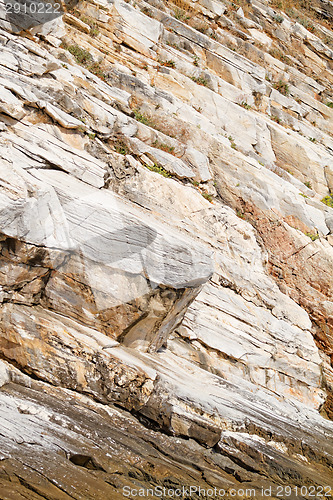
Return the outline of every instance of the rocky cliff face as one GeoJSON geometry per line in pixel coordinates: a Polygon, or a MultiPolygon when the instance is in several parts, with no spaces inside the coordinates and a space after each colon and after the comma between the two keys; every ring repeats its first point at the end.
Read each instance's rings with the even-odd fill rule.
{"type": "Polygon", "coordinates": [[[266,498],[300,498],[297,488],[303,487],[302,498],[311,498],[311,487],[333,489],[333,195],[333,35],[331,30],[332,2],[324,0],[314,2],[198,0],[150,1],[91,0],[59,6],[59,13],[44,17],[16,15],[0,1],[0,299],[1,499],[123,499],[124,488],[185,488],[182,498],[203,498],[195,488],[237,489],[237,498],[246,498],[246,488],[261,496],[262,488],[272,488],[266,498]],[[279,496],[277,487],[293,487],[290,495],[283,489],[279,496]]]}

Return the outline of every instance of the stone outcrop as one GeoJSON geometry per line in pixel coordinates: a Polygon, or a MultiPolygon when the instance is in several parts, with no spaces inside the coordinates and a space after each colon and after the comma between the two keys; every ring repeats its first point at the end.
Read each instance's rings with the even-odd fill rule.
{"type": "MultiPolygon", "coordinates": [[[[277,498],[277,486],[292,486],[292,498],[298,498],[295,487],[333,488],[333,329],[333,108],[332,82],[333,36],[328,19],[332,1],[298,2],[291,9],[287,1],[121,1],[92,0],[63,4],[61,14],[46,19],[11,17],[0,0],[0,346],[1,452],[0,498],[8,499],[123,498],[124,488],[222,488],[253,491],[272,488],[271,498],[277,498]]],[[[201,498],[195,490],[183,498],[201,498]]]]}

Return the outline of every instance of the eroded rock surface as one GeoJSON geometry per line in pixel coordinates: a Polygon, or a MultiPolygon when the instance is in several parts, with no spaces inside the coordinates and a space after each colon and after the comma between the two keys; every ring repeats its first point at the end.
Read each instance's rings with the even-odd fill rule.
{"type": "Polygon", "coordinates": [[[4,499],[123,499],[124,488],[184,488],[183,498],[201,498],[198,492],[186,493],[188,487],[253,489],[257,497],[264,487],[277,499],[277,486],[292,486],[291,498],[298,498],[295,487],[333,487],[333,248],[333,125],[331,1],[296,2],[291,9],[285,1],[121,1],[92,0],[63,5],[61,15],[30,25],[8,16],[4,2],[0,2],[0,342],[1,455],[0,497],[4,499]]]}

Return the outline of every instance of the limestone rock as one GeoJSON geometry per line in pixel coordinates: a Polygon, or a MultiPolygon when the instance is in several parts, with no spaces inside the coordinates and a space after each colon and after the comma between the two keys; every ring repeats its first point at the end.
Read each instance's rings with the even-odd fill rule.
{"type": "MultiPolygon", "coordinates": [[[[294,16],[265,1],[243,2],[240,10],[230,3],[205,0],[175,4],[161,0],[132,2],[100,0],[68,5],[66,15],[27,27],[7,17],[0,1],[0,383],[1,463],[0,488],[8,498],[97,498],[124,498],[124,487],[201,487],[252,488],[258,497],[265,488],[332,485],[333,352],[332,209],[330,205],[332,186],[332,33],[313,13],[329,14],[329,5],[323,1],[308,3],[294,16]]],[[[191,491],[191,498],[199,500],[199,491],[191,491]]]]}

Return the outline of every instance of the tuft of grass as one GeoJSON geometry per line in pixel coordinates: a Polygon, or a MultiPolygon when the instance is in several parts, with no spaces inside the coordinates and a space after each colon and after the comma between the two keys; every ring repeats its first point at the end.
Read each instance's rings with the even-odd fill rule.
{"type": "Polygon", "coordinates": [[[316,138],[310,137],[309,136],[309,140],[314,143],[316,143],[316,138]]]}
{"type": "Polygon", "coordinates": [[[321,202],[330,207],[333,208],[333,195],[332,194],[325,196],[321,201],[321,202]]]}
{"type": "Polygon", "coordinates": [[[91,27],[89,33],[92,38],[93,36],[93,38],[98,36],[99,34],[99,29],[97,25],[95,25],[91,27]]]}
{"type": "Polygon", "coordinates": [[[151,18],[153,18],[153,15],[150,9],[146,7],[144,7],[140,9],[142,13],[146,15],[151,18]]]}
{"type": "Polygon", "coordinates": [[[137,110],[138,109],[134,110],[135,119],[145,125],[152,127],[153,125],[153,123],[150,118],[146,115],[137,110]]]}
{"type": "Polygon", "coordinates": [[[175,61],[171,60],[163,61],[159,60],[159,64],[162,66],[168,67],[175,68],[175,61]]]}
{"type": "Polygon", "coordinates": [[[194,55],[193,57],[194,61],[193,59],[193,64],[198,67],[199,66],[199,62],[200,58],[196,55],[194,55]]]}
{"type": "Polygon", "coordinates": [[[156,139],[153,144],[154,147],[164,151],[168,153],[173,155],[175,154],[174,151],[175,148],[164,143],[159,143],[156,139]]]}
{"type": "Polygon", "coordinates": [[[127,146],[122,142],[121,141],[117,141],[114,145],[114,147],[115,151],[119,154],[126,155],[130,152],[127,146]]]}
{"type": "Polygon", "coordinates": [[[275,15],[273,18],[276,22],[281,23],[284,21],[284,17],[281,15],[275,15]]]}
{"type": "Polygon", "coordinates": [[[203,197],[211,203],[212,203],[213,199],[213,196],[209,194],[205,191],[204,191],[201,193],[203,197]]]}
{"type": "Polygon", "coordinates": [[[99,29],[97,24],[95,20],[90,17],[87,17],[81,14],[78,10],[74,9],[73,14],[74,16],[78,18],[83,22],[89,26],[90,26],[90,33],[89,31],[90,36],[95,37],[99,35],[99,29]]]}
{"type": "Polygon", "coordinates": [[[270,55],[276,59],[278,59],[286,64],[292,65],[293,64],[290,58],[279,49],[273,48],[268,51],[270,55]]]}
{"type": "Polygon", "coordinates": [[[305,183],[304,181],[304,185],[310,189],[312,189],[312,185],[311,185],[310,181],[306,181],[305,183]]]}
{"type": "Polygon", "coordinates": [[[158,173],[164,177],[169,178],[171,177],[171,175],[167,170],[162,167],[155,164],[151,166],[147,164],[145,164],[145,167],[149,169],[151,171],[158,173]]]}
{"type": "Polygon", "coordinates": [[[308,196],[303,193],[299,193],[299,195],[307,199],[310,198],[308,196]]]}
{"type": "Polygon", "coordinates": [[[247,102],[243,101],[241,101],[243,102],[239,105],[248,110],[252,109],[251,108],[251,104],[250,106],[247,102]]]}
{"type": "Polygon", "coordinates": [[[202,77],[195,77],[193,76],[191,77],[192,81],[193,81],[199,85],[206,86],[207,86],[208,83],[206,79],[202,77]]]}
{"type": "Polygon", "coordinates": [[[105,81],[106,79],[106,75],[102,68],[100,63],[99,62],[95,62],[90,65],[87,66],[87,69],[96,76],[100,78],[101,80],[105,81]]]}
{"type": "Polygon", "coordinates": [[[190,19],[190,17],[186,11],[178,7],[176,7],[173,14],[176,19],[181,21],[185,21],[189,19],[190,19]]]}
{"type": "Polygon", "coordinates": [[[309,31],[313,33],[314,31],[315,33],[315,28],[312,22],[305,18],[301,18],[297,17],[297,21],[301,24],[309,31]]]}
{"type": "Polygon", "coordinates": [[[81,65],[87,65],[87,64],[92,62],[93,58],[91,54],[85,49],[76,44],[75,44],[67,46],[68,45],[62,47],[64,48],[70,52],[74,57],[77,63],[81,65]]]}
{"type": "Polygon", "coordinates": [[[76,62],[94,74],[101,79],[104,80],[106,79],[106,74],[104,73],[100,62],[93,62],[93,58],[91,54],[85,49],[76,44],[71,45],[67,45],[63,43],[61,47],[69,51],[74,57],[76,62]]]}
{"type": "Polygon", "coordinates": [[[210,27],[208,23],[206,21],[199,19],[195,19],[191,24],[192,27],[203,34],[207,34],[207,31],[208,33],[210,27]]]}
{"type": "Polygon", "coordinates": [[[274,89],[278,90],[280,93],[286,96],[289,95],[289,87],[287,83],[281,80],[278,81],[280,82],[278,82],[273,85],[274,89]]]}
{"type": "MultiPolygon", "coordinates": [[[[283,52],[280,49],[276,48],[273,47],[273,48],[269,50],[269,54],[273,57],[277,59],[282,60],[283,56],[283,52]]],[[[270,81],[269,79],[268,81],[270,81]]]]}
{"type": "Polygon", "coordinates": [[[172,43],[168,41],[167,40],[166,44],[178,50],[180,50],[180,48],[179,44],[175,43],[172,43]]]}
{"type": "Polygon", "coordinates": [[[326,105],[331,108],[333,108],[333,102],[327,102],[326,105]]]}

